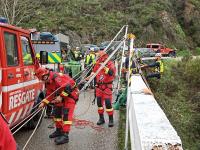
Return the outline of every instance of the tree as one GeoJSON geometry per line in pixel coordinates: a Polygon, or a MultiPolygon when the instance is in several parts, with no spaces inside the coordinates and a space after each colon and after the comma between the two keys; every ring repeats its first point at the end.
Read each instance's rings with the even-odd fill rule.
{"type": "Polygon", "coordinates": [[[40,5],[41,1],[37,0],[0,0],[0,14],[8,19],[8,23],[11,24],[17,25],[23,21],[24,20],[31,17],[34,13],[36,8],[40,5]]]}

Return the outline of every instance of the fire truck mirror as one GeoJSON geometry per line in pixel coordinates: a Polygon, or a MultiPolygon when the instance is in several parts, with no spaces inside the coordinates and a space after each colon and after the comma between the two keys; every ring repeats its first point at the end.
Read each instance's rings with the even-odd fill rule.
{"type": "Polygon", "coordinates": [[[48,64],[48,52],[44,51],[40,51],[40,63],[43,64],[48,64]]]}

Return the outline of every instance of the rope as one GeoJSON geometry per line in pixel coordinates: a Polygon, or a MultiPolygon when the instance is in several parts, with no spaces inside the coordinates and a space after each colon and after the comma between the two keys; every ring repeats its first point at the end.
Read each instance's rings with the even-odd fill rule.
{"type": "Polygon", "coordinates": [[[17,132],[27,123],[37,114],[42,110],[40,109],[38,109],[36,113],[35,111],[35,114],[34,114],[27,120],[18,128],[16,129],[18,130],[16,130],[12,133],[13,135],[17,132]]]}
{"type": "MultiPolygon", "coordinates": [[[[137,56],[135,52],[134,54],[134,58],[136,59],[133,59],[134,62],[136,66],[139,71],[139,75],[140,74],[148,89],[151,91],[151,88],[150,87],[146,79],[146,77],[145,77],[140,65],[137,60],[138,56],[138,54],[137,56]]],[[[151,96],[152,94],[153,96],[155,95],[151,92],[151,96]]]]}
{"type": "Polygon", "coordinates": [[[30,114],[17,124],[13,127],[11,128],[11,132],[13,130],[26,120],[34,114],[37,113],[38,109],[34,111],[30,114]]]}
{"type": "Polygon", "coordinates": [[[99,132],[101,132],[106,128],[101,127],[103,126],[98,126],[93,122],[87,120],[83,120],[74,118],[73,123],[74,121],[74,125],[72,125],[76,127],[74,128],[83,129],[87,127],[85,126],[88,126],[95,130],[99,132]]]}
{"type": "Polygon", "coordinates": [[[97,71],[90,77],[89,81],[86,82],[84,86],[80,91],[81,92],[85,89],[96,76],[100,71],[102,69],[104,68],[102,67],[106,67],[105,66],[111,58],[113,55],[114,57],[114,55],[121,46],[126,39],[125,37],[123,40],[113,52],[110,56],[109,54],[109,56],[103,63],[102,65],[101,63],[101,65],[97,71]]]}
{"type": "Polygon", "coordinates": [[[42,118],[45,111],[45,108],[43,108],[42,113],[35,128],[27,141],[24,146],[22,150],[25,150],[26,147],[35,133],[36,131],[37,130],[42,118]]]}
{"type": "MultiPolygon", "coordinates": [[[[25,118],[17,124],[10,130],[12,130],[16,128],[18,126],[24,121],[32,115],[34,114],[35,117],[35,114],[33,113],[39,113],[37,112],[38,110],[38,109],[32,113],[29,115],[27,115],[29,116],[25,118]]],[[[54,94],[56,92],[60,89],[62,88],[62,86],[56,89],[56,90],[46,97],[47,98],[54,94]]],[[[40,102],[33,107],[32,110],[33,110],[39,106],[42,102],[43,101],[40,102]]],[[[16,131],[18,131],[17,129],[16,131]]],[[[31,116],[31,118],[32,118],[32,117],[31,116]]],[[[30,120],[30,119],[29,118],[29,120],[30,120]]]]}
{"type": "MultiPolygon", "coordinates": [[[[87,126],[90,126],[91,128],[100,132],[103,130],[104,130],[104,128],[100,126],[98,126],[94,123],[90,121],[86,120],[82,120],[74,118],[76,119],[72,120],[74,121],[74,125],[76,128],[83,129],[87,126]]],[[[98,73],[107,63],[117,51],[121,46],[123,41],[125,44],[126,37],[126,35],[124,39],[123,37],[123,39],[116,49],[106,60],[100,67],[96,72],[85,85],[89,85],[89,84],[94,78],[98,73]]],[[[82,114],[76,115],[80,117],[81,116],[87,113],[90,107],[91,107],[91,103],[89,103],[89,105],[87,109],[82,114]]],[[[109,47],[116,37],[115,37],[105,49],[104,51],[107,51],[108,47],[109,47]]],[[[83,91],[85,87],[86,87],[88,86],[84,86],[80,91],[81,92],[83,91]]],[[[126,32],[127,34],[127,30],[126,28],[126,32]]],[[[116,43],[115,45],[117,45],[116,43]]],[[[121,33],[121,30],[120,31],[121,33]]]]}
{"type": "MultiPolygon", "coordinates": [[[[122,72],[123,58],[125,50],[125,45],[126,47],[125,43],[126,42],[124,42],[122,54],[120,66],[120,67],[119,71],[120,69],[118,80],[117,86],[117,90],[116,94],[118,95],[119,90],[120,86],[121,76],[122,72]]],[[[128,28],[126,28],[125,33],[125,37],[127,37],[128,28]]]]}
{"type": "MultiPolygon", "coordinates": [[[[75,124],[74,124],[76,128],[86,128],[84,127],[89,126],[94,129],[98,131],[102,131],[104,128],[100,126],[96,126],[93,122],[86,120],[84,120],[74,119],[75,124]]],[[[25,118],[20,124],[24,121],[25,121],[13,134],[13,135],[18,131],[28,122],[37,114],[42,110],[40,109],[38,109],[32,113],[25,118]],[[26,120],[29,116],[30,118],[27,120],[26,120]]],[[[121,44],[122,43],[120,43],[117,48],[101,66],[99,69],[86,84],[87,85],[91,82],[98,73],[106,64],[110,59],[117,51],[120,48],[121,44]]],[[[43,108],[42,113],[35,128],[33,132],[30,136],[23,148],[23,150],[25,149],[28,144],[35,133],[38,127],[43,115],[45,111],[43,108]]],[[[87,75],[92,68],[92,65],[88,67],[88,70],[81,71],[72,78],[74,78],[80,74],[86,71],[87,72],[84,76],[84,77],[87,76],[87,75]]],[[[105,49],[104,51],[107,51],[108,48],[115,39],[123,29],[123,28],[128,26],[125,26],[124,25],[114,38],[105,49]]],[[[62,88],[62,86],[58,88],[45,98],[48,98],[54,94],[56,92],[62,88]]],[[[91,105],[92,104],[90,104],[85,112],[79,115],[80,116],[85,114],[89,109],[91,105]]],[[[34,109],[40,105],[42,101],[41,101],[32,108],[34,109]]],[[[79,93],[81,93],[87,86],[84,86],[80,91],[79,93]]],[[[16,128],[19,124],[18,124],[12,128],[12,130],[16,128]]],[[[83,76],[80,76],[80,77],[76,79],[76,81],[80,78],[83,76]]],[[[123,42],[125,42],[125,38],[124,37],[123,42]]],[[[78,84],[79,84],[82,82],[80,81],[78,84]]]]}

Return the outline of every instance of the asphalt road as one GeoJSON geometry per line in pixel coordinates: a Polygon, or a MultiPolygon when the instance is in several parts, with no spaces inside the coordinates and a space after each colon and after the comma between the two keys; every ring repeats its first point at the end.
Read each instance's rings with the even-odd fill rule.
{"type": "MultiPolygon", "coordinates": [[[[43,118],[43,120],[40,126],[37,130],[30,142],[26,148],[28,150],[53,150],[57,149],[62,150],[111,150],[117,150],[118,138],[117,139],[118,121],[118,113],[119,112],[115,111],[114,116],[115,122],[115,126],[111,128],[108,128],[108,119],[107,114],[105,114],[106,122],[107,123],[102,126],[104,128],[100,131],[93,129],[90,125],[86,126],[77,126],[73,125],[71,131],[69,135],[70,140],[69,143],[61,145],[58,146],[54,144],[54,140],[48,138],[49,134],[53,132],[55,130],[53,129],[49,129],[48,127],[51,123],[52,125],[52,120],[43,118]]],[[[88,90],[80,95],[79,101],[77,104],[75,112],[75,118],[78,119],[82,120],[82,119],[93,122],[95,127],[96,127],[96,123],[98,119],[97,107],[96,104],[92,106],[91,102],[93,99],[93,90],[88,90]]],[[[15,138],[20,148],[21,149],[22,149],[26,142],[32,132],[33,131],[28,131],[22,130],[15,134],[15,138]]]]}

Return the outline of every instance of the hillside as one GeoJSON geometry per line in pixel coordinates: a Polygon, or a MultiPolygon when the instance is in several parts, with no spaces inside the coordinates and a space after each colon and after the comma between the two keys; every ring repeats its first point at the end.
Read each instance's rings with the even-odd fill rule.
{"type": "Polygon", "coordinates": [[[35,7],[30,16],[21,22],[21,26],[28,28],[36,27],[40,30],[50,30],[54,32],[58,32],[69,33],[69,31],[78,34],[82,43],[97,43],[112,38],[123,24],[128,24],[130,28],[130,31],[136,34],[138,46],[144,46],[148,42],[161,42],[178,49],[190,49],[194,50],[200,46],[200,1],[196,0],[122,0],[71,0],[43,0],[40,5],[35,7]]]}
{"type": "MultiPolygon", "coordinates": [[[[71,35],[71,37],[75,37],[82,43],[98,43],[109,39],[114,36],[119,29],[125,24],[129,25],[130,32],[136,34],[138,46],[143,46],[148,42],[160,42],[164,43],[168,46],[182,50],[187,49],[193,50],[199,49],[200,45],[200,0],[120,0],[58,0],[45,0],[41,1],[37,0],[33,1],[29,0],[18,0],[16,6],[19,13],[12,11],[7,14],[12,22],[26,28],[31,28],[35,27],[40,30],[49,30],[55,32],[60,32],[71,35]],[[12,17],[13,12],[16,14],[15,17],[12,17]],[[19,24],[17,22],[18,19],[19,24]]],[[[11,3],[17,0],[10,0],[7,6],[7,10],[14,8],[11,3]]],[[[1,5],[0,13],[1,17],[5,14],[3,10],[5,8],[1,5]]],[[[7,2],[6,0],[2,0],[1,2],[7,2]]]]}
{"type": "Polygon", "coordinates": [[[185,58],[181,61],[173,61],[175,60],[165,62],[165,71],[162,78],[159,80],[154,79],[149,82],[155,96],[158,102],[167,116],[170,121],[175,128],[182,140],[183,146],[185,150],[199,150],[200,148],[200,100],[199,102],[200,94],[200,81],[199,77],[200,69],[200,59],[185,58]]]}

